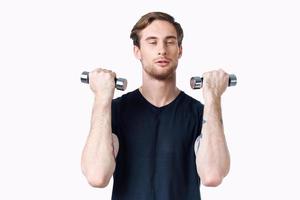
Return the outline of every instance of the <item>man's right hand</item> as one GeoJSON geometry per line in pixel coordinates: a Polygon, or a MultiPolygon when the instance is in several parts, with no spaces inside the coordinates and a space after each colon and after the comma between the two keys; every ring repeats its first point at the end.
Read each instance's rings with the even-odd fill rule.
{"type": "Polygon", "coordinates": [[[116,73],[111,71],[112,70],[101,69],[103,68],[98,68],[89,73],[89,82],[91,90],[92,90],[97,98],[99,98],[104,101],[111,101],[113,98],[114,93],[115,89],[115,83],[116,73]]]}

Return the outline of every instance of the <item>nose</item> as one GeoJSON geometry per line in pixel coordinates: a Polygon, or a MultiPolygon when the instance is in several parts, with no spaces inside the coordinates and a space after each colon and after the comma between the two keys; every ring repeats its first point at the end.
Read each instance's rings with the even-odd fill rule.
{"type": "Polygon", "coordinates": [[[160,46],[159,44],[158,51],[158,55],[163,56],[161,55],[165,56],[167,52],[166,53],[166,48],[165,44],[161,44],[160,46]]]}
{"type": "Polygon", "coordinates": [[[163,52],[159,52],[158,55],[162,55],[165,56],[166,55],[166,51],[161,51],[163,52]]]}

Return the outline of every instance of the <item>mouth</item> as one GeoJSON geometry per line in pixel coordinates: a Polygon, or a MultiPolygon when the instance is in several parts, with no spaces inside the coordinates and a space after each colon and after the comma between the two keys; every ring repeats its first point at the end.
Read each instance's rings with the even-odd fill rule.
{"type": "Polygon", "coordinates": [[[171,62],[167,59],[157,59],[159,60],[155,61],[156,64],[160,66],[165,66],[169,64],[171,62]]]}

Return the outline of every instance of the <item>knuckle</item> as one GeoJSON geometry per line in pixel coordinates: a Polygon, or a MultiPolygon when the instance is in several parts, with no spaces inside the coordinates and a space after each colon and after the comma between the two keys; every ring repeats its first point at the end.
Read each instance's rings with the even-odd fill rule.
{"type": "Polygon", "coordinates": [[[101,72],[102,70],[102,68],[97,68],[93,71],[97,72],[101,72]]]}
{"type": "Polygon", "coordinates": [[[206,73],[202,73],[204,74],[201,76],[206,77],[208,76],[210,72],[204,72],[206,73]]]}

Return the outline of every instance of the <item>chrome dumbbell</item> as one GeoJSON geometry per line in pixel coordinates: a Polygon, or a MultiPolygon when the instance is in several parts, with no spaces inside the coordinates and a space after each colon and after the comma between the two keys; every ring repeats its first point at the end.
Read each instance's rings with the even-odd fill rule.
{"type": "MultiPolygon", "coordinates": [[[[116,89],[124,91],[125,89],[126,91],[127,85],[127,80],[123,78],[115,78],[115,85],[116,89]]],[[[85,71],[84,72],[83,71],[81,75],[80,79],[81,77],[81,82],[84,83],[89,84],[89,72],[85,71]]]]}
{"type": "MultiPolygon", "coordinates": [[[[203,77],[199,77],[195,76],[197,77],[192,77],[190,80],[190,85],[192,89],[201,89],[203,85],[203,77]]],[[[228,86],[235,86],[237,83],[237,79],[236,75],[232,74],[230,74],[229,77],[229,81],[228,86]]]]}

